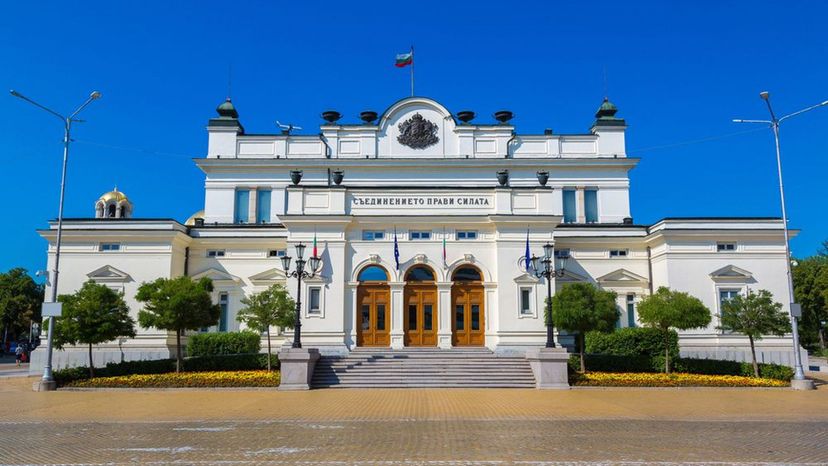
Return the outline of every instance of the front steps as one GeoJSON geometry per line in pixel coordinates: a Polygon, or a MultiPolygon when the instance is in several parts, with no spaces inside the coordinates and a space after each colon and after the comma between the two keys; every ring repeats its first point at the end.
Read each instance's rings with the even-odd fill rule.
{"type": "Polygon", "coordinates": [[[535,379],[527,358],[521,356],[498,356],[486,348],[458,348],[447,350],[432,348],[407,348],[403,350],[393,350],[386,348],[358,348],[345,356],[324,356],[317,362],[312,381],[312,388],[535,388],[535,379]]]}

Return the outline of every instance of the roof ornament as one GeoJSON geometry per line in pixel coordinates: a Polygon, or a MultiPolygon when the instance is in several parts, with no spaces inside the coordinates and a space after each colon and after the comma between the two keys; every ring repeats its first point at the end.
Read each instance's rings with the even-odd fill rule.
{"type": "Polygon", "coordinates": [[[426,119],[417,112],[411,118],[399,124],[398,127],[400,134],[397,139],[400,144],[416,149],[423,149],[435,144],[440,140],[436,134],[438,130],[438,126],[434,123],[426,119]]]}

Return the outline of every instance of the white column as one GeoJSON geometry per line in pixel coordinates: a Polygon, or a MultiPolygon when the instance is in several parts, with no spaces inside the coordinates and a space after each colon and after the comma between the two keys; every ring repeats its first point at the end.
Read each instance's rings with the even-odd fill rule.
{"type": "Polygon", "coordinates": [[[438,347],[444,349],[450,349],[452,346],[452,319],[453,312],[451,300],[451,292],[452,282],[437,282],[438,298],[438,326],[437,331],[438,347]]]}
{"type": "Polygon", "coordinates": [[[585,204],[584,187],[580,186],[576,188],[576,223],[586,223],[585,214],[585,204]]]}
{"type": "Polygon", "coordinates": [[[391,347],[395,349],[400,349],[404,348],[404,322],[403,318],[404,308],[404,282],[390,282],[391,304],[391,347]]]}
{"type": "Polygon", "coordinates": [[[247,223],[256,223],[257,219],[257,188],[249,188],[248,218],[247,223]]]}
{"type": "Polygon", "coordinates": [[[357,345],[357,327],[358,323],[357,300],[357,294],[359,282],[348,282],[348,286],[350,290],[351,303],[350,308],[350,320],[346,311],[345,305],[343,305],[343,324],[347,326],[348,319],[350,321],[350,329],[346,331],[346,344],[352,351],[357,345]]]}

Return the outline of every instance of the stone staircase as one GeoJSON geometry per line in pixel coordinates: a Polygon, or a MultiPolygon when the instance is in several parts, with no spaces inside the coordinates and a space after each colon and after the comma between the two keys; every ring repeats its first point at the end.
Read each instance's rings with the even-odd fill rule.
{"type": "Polygon", "coordinates": [[[528,361],[522,356],[500,356],[485,348],[458,348],[447,350],[432,348],[407,348],[403,350],[393,350],[386,348],[358,348],[345,356],[324,356],[317,362],[312,381],[313,388],[461,388],[535,388],[535,379],[528,361]]]}

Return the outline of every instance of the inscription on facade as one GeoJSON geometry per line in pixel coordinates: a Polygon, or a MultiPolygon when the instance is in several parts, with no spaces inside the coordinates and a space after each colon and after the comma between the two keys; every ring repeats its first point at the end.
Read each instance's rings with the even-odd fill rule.
{"type": "Polygon", "coordinates": [[[352,206],[357,207],[432,207],[465,208],[472,207],[485,208],[491,206],[492,200],[488,197],[483,196],[451,195],[446,195],[442,196],[354,196],[352,200],[352,206]]]}

